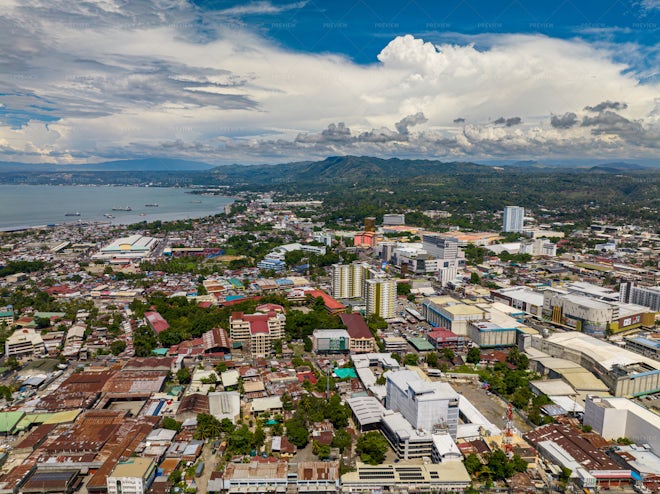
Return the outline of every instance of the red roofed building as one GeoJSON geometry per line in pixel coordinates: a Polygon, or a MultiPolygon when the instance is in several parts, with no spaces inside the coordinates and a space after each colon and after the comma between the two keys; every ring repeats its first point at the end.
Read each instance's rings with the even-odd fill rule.
{"type": "Polygon", "coordinates": [[[305,293],[310,295],[314,298],[321,297],[325,305],[327,311],[332,314],[336,314],[341,313],[346,311],[346,307],[336,299],[324,292],[320,290],[310,290],[305,292],[305,293]]]}
{"type": "Polygon", "coordinates": [[[170,327],[166,320],[156,311],[150,312],[145,312],[145,318],[146,322],[151,329],[157,334],[159,334],[170,327]]]}
{"type": "Polygon", "coordinates": [[[284,338],[286,317],[282,312],[278,312],[267,306],[268,312],[252,314],[247,315],[241,312],[234,312],[230,318],[230,334],[233,341],[249,343],[251,353],[253,357],[265,357],[270,355],[273,341],[284,338]]]}
{"type": "Polygon", "coordinates": [[[469,341],[465,336],[459,335],[449,330],[441,328],[430,332],[427,335],[427,339],[436,349],[445,348],[450,348],[460,350],[468,345],[469,341]]]}
{"type": "Polygon", "coordinates": [[[361,315],[356,313],[346,314],[339,314],[343,324],[346,326],[350,338],[349,345],[351,353],[368,353],[373,351],[376,347],[376,341],[365,321],[361,315]]]}

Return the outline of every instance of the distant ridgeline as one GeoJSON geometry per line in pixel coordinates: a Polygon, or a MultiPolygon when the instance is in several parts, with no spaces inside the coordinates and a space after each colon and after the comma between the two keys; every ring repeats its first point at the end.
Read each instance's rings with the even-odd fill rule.
{"type": "Polygon", "coordinates": [[[660,195],[660,168],[649,168],[627,163],[608,163],[586,167],[551,165],[529,161],[497,166],[463,162],[445,162],[434,160],[342,156],[328,158],[321,161],[307,161],[270,165],[227,165],[215,167],[205,163],[155,158],[103,163],[91,165],[29,165],[17,163],[0,163],[0,184],[99,184],[173,186],[226,186],[228,194],[244,191],[277,191],[286,195],[319,194],[325,205],[335,208],[360,202],[376,204],[382,209],[445,209],[468,212],[501,210],[505,205],[513,203],[538,207],[580,210],[597,207],[599,214],[615,214],[625,218],[651,218],[658,213],[655,201],[660,195]]]}

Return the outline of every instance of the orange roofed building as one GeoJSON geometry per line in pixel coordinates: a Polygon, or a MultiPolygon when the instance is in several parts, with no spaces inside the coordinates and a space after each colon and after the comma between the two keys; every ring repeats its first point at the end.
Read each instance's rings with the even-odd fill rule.
{"type": "Polygon", "coordinates": [[[326,310],[331,314],[336,314],[341,313],[346,311],[346,307],[340,302],[328,294],[318,289],[310,290],[305,292],[306,295],[310,295],[314,298],[321,297],[323,300],[326,310]]]}

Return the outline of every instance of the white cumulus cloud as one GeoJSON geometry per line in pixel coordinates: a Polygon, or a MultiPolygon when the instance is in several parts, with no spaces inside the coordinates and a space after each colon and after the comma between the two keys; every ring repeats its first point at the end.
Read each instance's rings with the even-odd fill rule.
{"type": "MultiPolygon", "coordinates": [[[[15,161],[97,161],[102,159],[154,155],[198,159],[214,163],[269,162],[352,153],[450,158],[529,157],[658,157],[658,84],[641,81],[626,65],[614,62],[613,52],[579,40],[567,41],[536,35],[474,35],[472,44],[434,44],[407,34],[388,41],[372,64],[360,65],[340,55],[292,52],[239,25],[201,18],[199,12],[184,0],[143,2],[89,1],[79,5],[73,18],[66,2],[34,0],[30,7],[6,3],[0,13],[0,158],[15,161]]],[[[255,2],[221,16],[269,10],[270,2],[255,2]]],[[[276,8],[296,8],[294,3],[276,8]]]]}

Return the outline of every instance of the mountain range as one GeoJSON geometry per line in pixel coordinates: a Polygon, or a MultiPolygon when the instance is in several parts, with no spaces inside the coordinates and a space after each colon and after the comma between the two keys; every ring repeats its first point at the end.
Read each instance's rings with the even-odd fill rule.
{"type": "MultiPolygon", "coordinates": [[[[101,181],[107,172],[139,174],[151,174],[165,172],[178,175],[192,173],[216,182],[228,184],[255,184],[264,185],[282,183],[318,183],[378,181],[384,179],[406,179],[428,176],[486,174],[569,172],[606,173],[618,174],[657,170],[658,169],[624,162],[598,164],[594,166],[572,167],[543,163],[536,161],[522,161],[506,164],[479,164],[471,162],[444,162],[436,160],[391,158],[387,159],[367,156],[332,156],[320,161],[305,161],[277,164],[243,165],[238,164],[217,166],[202,162],[165,158],[150,158],[123,160],[81,165],[29,164],[10,162],[0,162],[0,174],[27,177],[35,172],[47,174],[55,173],[64,174],[94,174],[101,181]]],[[[13,181],[20,183],[23,179],[13,181]]]]}

